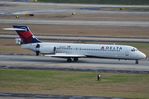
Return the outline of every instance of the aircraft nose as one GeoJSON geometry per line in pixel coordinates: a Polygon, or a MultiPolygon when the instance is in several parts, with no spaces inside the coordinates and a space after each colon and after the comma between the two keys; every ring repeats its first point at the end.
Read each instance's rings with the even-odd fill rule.
{"type": "Polygon", "coordinates": [[[140,56],[142,59],[146,59],[148,57],[143,53],[141,51],[140,56]]]}

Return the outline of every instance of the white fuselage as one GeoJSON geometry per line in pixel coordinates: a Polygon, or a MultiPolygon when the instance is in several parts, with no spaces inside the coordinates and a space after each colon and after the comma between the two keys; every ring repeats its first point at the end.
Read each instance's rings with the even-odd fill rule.
{"type": "Polygon", "coordinates": [[[25,44],[21,45],[23,49],[24,48],[29,49],[33,51],[35,51],[39,50],[41,54],[48,54],[63,53],[72,55],[84,55],[86,57],[91,57],[102,58],[119,59],[120,59],[137,60],[146,58],[146,55],[140,51],[135,48],[135,47],[124,45],[117,45],[95,44],[82,44],[66,43],[50,43],[42,42],[44,43],[38,43],[39,44],[40,44],[40,48],[37,49],[36,47],[37,43],[35,43],[29,44],[25,44]]]}

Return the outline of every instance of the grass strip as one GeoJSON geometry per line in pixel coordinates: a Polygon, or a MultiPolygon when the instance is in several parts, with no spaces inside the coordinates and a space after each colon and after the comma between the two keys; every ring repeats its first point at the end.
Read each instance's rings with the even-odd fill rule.
{"type": "Polygon", "coordinates": [[[113,97],[134,98],[148,99],[149,97],[149,75],[147,74],[130,74],[110,73],[101,73],[102,77],[101,81],[97,81],[96,78],[97,73],[95,72],[89,72],[69,71],[54,71],[34,70],[0,70],[0,92],[5,92],[28,93],[39,94],[60,95],[71,95],[92,96],[100,96],[113,97]]]}

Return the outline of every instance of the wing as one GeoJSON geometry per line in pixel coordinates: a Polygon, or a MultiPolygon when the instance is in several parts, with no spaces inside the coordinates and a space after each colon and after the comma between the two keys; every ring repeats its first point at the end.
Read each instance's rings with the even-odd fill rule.
{"type": "Polygon", "coordinates": [[[73,54],[60,53],[55,53],[57,54],[49,54],[44,56],[48,56],[51,57],[64,58],[80,58],[87,57],[85,55],[73,54]]]}

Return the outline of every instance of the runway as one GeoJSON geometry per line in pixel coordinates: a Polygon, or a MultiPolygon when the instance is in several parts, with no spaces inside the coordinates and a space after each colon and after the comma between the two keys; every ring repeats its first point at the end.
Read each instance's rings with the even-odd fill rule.
{"type": "Polygon", "coordinates": [[[115,72],[140,73],[149,73],[149,61],[147,60],[140,60],[138,65],[135,64],[135,61],[131,60],[124,60],[118,61],[120,60],[106,59],[98,59],[92,58],[94,59],[86,58],[81,58],[78,63],[67,63],[65,59],[54,58],[42,56],[37,56],[19,55],[0,55],[0,68],[3,69],[26,69],[49,70],[71,70],[88,71],[100,71],[111,72],[115,72]]]}

